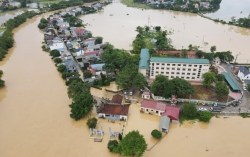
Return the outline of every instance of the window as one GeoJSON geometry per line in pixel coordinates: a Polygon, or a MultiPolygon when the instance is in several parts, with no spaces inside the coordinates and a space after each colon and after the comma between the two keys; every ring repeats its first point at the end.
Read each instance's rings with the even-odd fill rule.
{"type": "Polygon", "coordinates": [[[175,64],[172,64],[172,66],[175,66],[175,64]]]}
{"type": "Polygon", "coordinates": [[[194,65],[194,67],[197,67],[197,65],[194,65]]]}
{"type": "Polygon", "coordinates": [[[186,77],[186,79],[189,79],[189,77],[186,77]]]}
{"type": "Polygon", "coordinates": [[[156,63],[156,65],[159,65],[159,63],[156,63]]]}
{"type": "Polygon", "coordinates": [[[181,70],[185,71],[187,69],[184,68],[181,70]]]}
{"type": "Polygon", "coordinates": [[[180,68],[177,68],[177,70],[180,70],[180,68]]]}
{"type": "Polygon", "coordinates": [[[151,111],[155,111],[153,110],[151,109],[151,111]]]}
{"type": "Polygon", "coordinates": [[[145,110],[148,111],[148,109],[145,110]]]}
{"type": "Polygon", "coordinates": [[[186,66],[186,64],[183,64],[183,66],[186,66]]]}
{"type": "Polygon", "coordinates": [[[161,74],[164,74],[164,72],[161,72],[161,74]]]}
{"type": "Polygon", "coordinates": [[[171,78],[174,78],[174,76],[171,76],[171,78]]]}
{"type": "Polygon", "coordinates": [[[185,79],[184,78],[183,75],[181,78],[185,79]]]}
{"type": "Polygon", "coordinates": [[[172,70],[175,70],[175,68],[172,68],[172,70]]]}
{"type": "Polygon", "coordinates": [[[194,75],[196,75],[196,73],[191,74],[194,75]]]}
{"type": "Polygon", "coordinates": [[[187,75],[190,75],[190,73],[187,73],[187,75]]]}
{"type": "Polygon", "coordinates": [[[159,69],[159,67],[156,67],[156,69],[159,69]]]}
{"type": "Polygon", "coordinates": [[[188,71],[191,71],[191,69],[188,69],[188,71]]]}
{"type": "Polygon", "coordinates": [[[166,72],[166,74],[169,74],[169,72],[166,72]]]}
{"type": "Polygon", "coordinates": [[[195,77],[192,77],[192,79],[195,79],[195,77]]]}
{"type": "Polygon", "coordinates": [[[189,67],[192,67],[192,65],[189,65],[189,67]]]}
{"type": "Polygon", "coordinates": [[[164,70],[164,67],[160,68],[163,70],[164,70]]]}
{"type": "Polygon", "coordinates": [[[174,72],[171,72],[171,74],[174,74],[174,72]]]}
{"type": "Polygon", "coordinates": [[[181,66],[181,64],[178,64],[178,66],[181,66]]]}
{"type": "Polygon", "coordinates": [[[170,68],[167,68],[168,71],[170,68]]]}
{"type": "Polygon", "coordinates": [[[157,74],[160,72],[156,71],[157,74]]]}
{"type": "Polygon", "coordinates": [[[152,66],[154,66],[154,63],[152,63],[152,66]]]}
{"type": "Polygon", "coordinates": [[[176,78],[179,78],[179,76],[176,76],[176,78]]]}
{"type": "Polygon", "coordinates": [[[170,66],[170,64],[167,64],[167,66],[170,66]]]}
{"type": "Polygon", "coordinates": [[[193,71],[196,71],[196,69],[193,69],[193,71]]]}
{"type": "Polygon", "coordinates": [[[185,75],[185,73],[182,73],[182,75],[185,75]]]}
{"type": "Polygon", "coordinates": [[[178,71],[176,74],[180,74],[178,71]]]}
{"type": "Polygon", "coordinates": [[[160,113],[158,112],[160,111],[156,111],[156,114],[160,113]]]}
{"type": "Polygon", "coordinates": [[[162,67],[163,66],[166,64],[162,63],[162,67]]]}

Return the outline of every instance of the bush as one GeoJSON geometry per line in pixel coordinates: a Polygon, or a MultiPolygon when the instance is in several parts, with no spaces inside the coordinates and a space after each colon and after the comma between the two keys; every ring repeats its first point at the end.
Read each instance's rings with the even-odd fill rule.
{"type": "Polygon", "coordinates": [[[97,119],[94,117],[92,118],[90,118],[88,119],[86,124],[87,124],[89,128],[95,128],[97,123],[97,119]]]}
{"type": "Polygon", "coordinates": [[[62,73],[62,72],[66,71],[66,66],[65,65],[62,65],[58,66],[57,70],[62,73]]]}
{"type": "Polygon", "coordinates": [[[110,140],[108,143],[108,148],[110,152],[114,152],[114,151],[118,146],[118,141],[116,140],[110,140]]]}
{"type": "Polygon", "coordinates": [[[212,117],[212,113],[211,113],[207,111],[202,111],[200,114],[199,119],[200,121],[208,123],[212,117]]]}
{"type": "Polygon", "coordinates": [[[56,64],[61,63],[63,61],[59,58],[55,58],[54,61],[56,64]]]}
{"type": "Polygon", "coordinates": [[[120,140],[121,142],[123,137],[121,133],[120,132],[118,136],[119,142],[120,140]]]}
{"type": "Polygon", "coordinates": [[[54,57],[52,58],[59,57],[60,56],[60,52],[57,50],[53,50],[50,52],[50,56],[54,57]]]}
{"type": "Polygon", "coordinates": [[[197,110],[195,106],[196,105],[190,104],[186,104],[183,106],[183,110],[182,111],[185,117],[186,116],[188,118],[195,118],[197,115],[197,110]]]}
{"type": "Polygon", "coordinates": [[[162,134],[159,130],[155,129],[151,132],[151,134],[154,138],[158,139],[162,138],[162,134]]]}
{"type": "Polygon", "coordinates": [[[91,72],[87,70],[87,71],[84,72],[84,78],[86,79],[87,78],[91,78],[92,77],[92,73],[91,72]]]}

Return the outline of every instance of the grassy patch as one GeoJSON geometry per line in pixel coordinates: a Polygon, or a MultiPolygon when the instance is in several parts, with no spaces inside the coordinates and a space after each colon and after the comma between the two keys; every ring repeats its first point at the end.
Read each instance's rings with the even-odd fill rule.
{"type": "Polygon", "coordinates": [[[240,116],[244,118],[250,118],[250,114],[248,113],[240,113],[240,116]]]}
{"type": "Polygon", "coordinates": [[[128,7],[132,7],[146,9],[151,9],[151,7],[150,7],[145,4],[134,3],[134,1],[132,0],[121,0],[121,4],[122,3],[128,6],[128,7]]]}
{"type": "Polygon", "coordinates": [[[38,2],[42,4],[50,4],[59,3],[61,1],[66,1],[64,0],[37,0],[33,2],[38,2]]]}
{"type": "Polygon", "coordinates": [[[0,32],[2,32],[6,30],[6,28],[0,28],[0,32]]]}

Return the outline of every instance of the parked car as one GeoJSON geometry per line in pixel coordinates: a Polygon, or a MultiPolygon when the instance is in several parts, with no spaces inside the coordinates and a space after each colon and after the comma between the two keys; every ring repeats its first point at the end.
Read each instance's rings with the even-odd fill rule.
{"type": "Polygon", "coordinates": [[[221,110],[221,107],[210,107],[210,111],[213,112],[221,112],[222,108],[221,110]]]}
{"type": "Polygon", "coordinates": [[[128,96],[126,95],[124,95],[126,101],[127,99],[128,101],[128,96]]]}
{"type": "Polygon", "coordinates": [[[198,111],[207,111],[207,109],[205,108],[199,108],[198,111]]]}
{"type": "Polygon", "coordinates": [[[134,89],[132,88],[130,88],[129,95],[132,96],[134,92],[134,89]]]}
{"type": "Polygon", "coordinates": [[[127,90],[123,90],[123,94],[126,95],[128,94],[128,91],[127,90]]]}
{"type": "Polygon", "coordinates": [[[247,89],[244,85],[243,90],[247,90],[247,89]]]}

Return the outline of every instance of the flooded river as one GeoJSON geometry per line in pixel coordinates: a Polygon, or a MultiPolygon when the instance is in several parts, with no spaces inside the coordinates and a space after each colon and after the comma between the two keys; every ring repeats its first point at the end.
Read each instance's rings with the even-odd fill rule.
{"type": "Polygon", "coordinates": [[[231,50],[234,56],[238,54],[237,62],[246,62],[250,60],[249,53],[250,33],[250,29],[248,29],[216,23],[210,20],[201,17],[195,14],[161,10],[145,10],[127,7],[119,2],[108,5],[105,7],[104,12],[83,16],[82,18],[84,22],[90,24],[87,29],[92,31],[95,36],[100,36],[104,37],[104,41],[112,43],[116,47],[126,49],[132,49],[131,44],[136,35],[135,28],[138,26],[144,26],[149,24],[151,26],[161,26],[164,30],[173,31],[173,34],[168,36],[172,39],[174,47],[178,49],[187,48],[189,44],[200,46],[202,50],[209,51],[211,46],[216,45],[218,51],[224,51],[231,50]],[[207,41],[207,45],[203,44],[207,41]]]}
{"type": "MultiPolygon", "coordinates": [[[[37,26],[42,16],[47,17],[49,14],[35,17],[14,30],[15,45],[6,57],[0,64],[0,69],[4,71],[4,75],[2,79],[6,81],[6,87],[0,90],[0,157],[53,157],[57,156],[64,157],[78,157],[82,156],[87,157],[106,157],[119,156],[108,152],[107,146],[108,138],[108,127],[112,127],[112,131],[121,130],[123,123],[116,122],[111,124],[105,120],[99,120],[97,127],[102,126],[105,133],[102,143],[94,143],[93,139],[89,139],[89,130],[86,126],[86,120],[88,116],[79,121],[75,121],[69,117],[70,111],[69,105],[71,101],[67,96],[67,88],[64,82],[61,78],[48,54],[41,50],[41,43],[43,39],[43,34],[38,30],[37,26]]],[[[244,119],[240,117],[232,117],[228,118],[213,118],[210,124],[196,123],[186,123],[180,126],[175,124],[171,124],[171,128],[168,135],[150,151],[146,151],[144,155],[146,157],[158,156],[156,157],[170,156],[181,157],[185,156],[190,157],[210,156],[229,157],[237,156],[244,157],[249,155],[250,151],[250,140],[249,136],[250,128],[250,119],[244,119]]],[[[137,21],[143,21],[141,18],[129,20],[124,17],[122,11],[115,13],[113,17],[107,15],[106,11],[97,15],[93,14],[91,20],[94,21],[99,17],[106,15],[106,20],[110,18],[115,19],[107,30],[106,22],[96,31],[92,28],[94,35],[103,35],[98,33],[103,32],[112,34],[112,39],[105,35],[103,39],[113,40],[112,44],[114,44],[118,47],[126,47],[131,40],[124,40],[123,45],[118,41],[131,38],[127,34],[132,34],[137,21]],[[120,14],[121,18],[119,23],[116,17],[120,14]],[[121,33],[116,33],[118,29],[121,33]]],[[[135,129],[138,129],[145,137],[149,147],[153,145],[156,141],[151,137],[150,133],[153,129],[157,129],[159,124],[159,117],[146,114],[140,114],[140,105],[131,105],[129,116],[125,132],[135,129]]],[[[183,16],[183,19],[194,20],[192,15],[179,15],[172,13],[177,17],[183,16]]],[[[92,91],[94,96],[98,96],[104,92],[92,91]]],[[[110,9],[115,9],[115,6],[125,7],[119,4],[112,4],[110,9]]],[[[150,17],[162,15],[158,11],[150,17]]],[[[90,116],[96,116],[94,109],[90,116]]],[[[100,19],[100,23],[105,22],[100,19]]],[[[86,16],[90,20],[90,16],[86,16]]]]}

